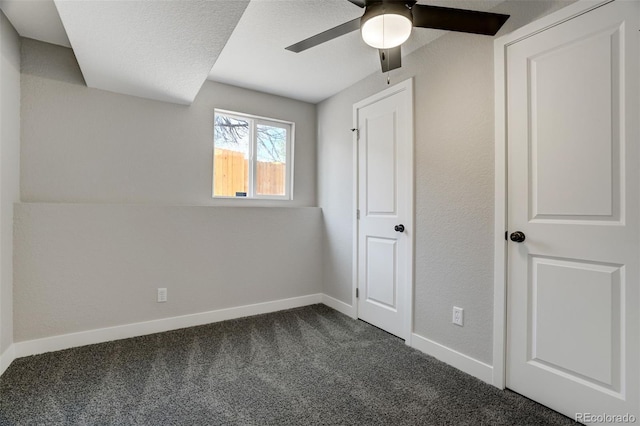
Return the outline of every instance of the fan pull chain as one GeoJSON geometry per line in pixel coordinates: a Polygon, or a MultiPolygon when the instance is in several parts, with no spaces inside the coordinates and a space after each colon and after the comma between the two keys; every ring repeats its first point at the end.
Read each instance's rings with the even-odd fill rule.
{"type": "Polygon", "coordinates": [[[388,71],[387,76],[387,83],[389,86],[390,82],[390,71],[388,71]]]}

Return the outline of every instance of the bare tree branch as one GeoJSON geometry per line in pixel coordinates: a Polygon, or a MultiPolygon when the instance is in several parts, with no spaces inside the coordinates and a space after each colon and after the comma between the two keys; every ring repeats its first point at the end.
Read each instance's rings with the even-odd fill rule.
{"type": "MultiPolygon", "coordinates": [[[[286,162],[286,131],[280,128],[263,125],[258,125],[256,128],[256,134],[258,145],[258,157],[263,155],[267,157],[267,161],[276,162],[286,162]]],[[[215,115],[214,135],[215,141],[225,144],[239,144],[241,140],[247,138],[249,133],[249,122],[220,114],[215,115]]]]}

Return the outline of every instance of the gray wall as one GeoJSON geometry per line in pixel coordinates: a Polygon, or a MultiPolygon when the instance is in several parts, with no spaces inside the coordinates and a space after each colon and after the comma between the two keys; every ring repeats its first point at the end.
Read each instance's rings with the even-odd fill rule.
{"type": "Polygon", "coordinates": [[[22,120],[21,194],[23,202],[67,202],[146,203],[201,205],[239,205],[316,206],[316,107],[311,104],[207,81],[190,107],[117,94],[85,87],[72,50],[32,40],[24,39],[22,47],[22,120]],[[214,107],[296,122],[294,195],[293,201],[215,200],[211,198],[213,118],[214,107]]]}
{"type": "Polygon", "coordinates": [[[12,307],[13,269],[13,203],[19,201],[20,149],[20,40],[15,30],[2,12],[0,12],[0,46],[1,50],[0,69],[0,355],[13,343],[13,311],[12,307]]]}
{"type": "Polygon", "coordinates": [[[22,42],[22,88],[21,204],[16,204],[14,314],[15,342],[80,331],[170,317],[318,293],[322,291],[321,211],[316,206],[316,109],[314,105],[207,81],[192,106],[187,107],[86,88],[71,50],[27,39],[22,42]],[[211,199],[213,108],[221,108],[296,122],[295,169],[294,201],[220,200],[211,199]],[[156,304],[157,287],[168,287],[169,302],[156,304]]]}
{"type": "MultiPolygon", "coordinates": [[[[402,68],[391,73],[392,84],[414,76],[415,154],[415,266],[414,332],[427,338],[489,364],[492,360],[494,155],[493,38],[473,35],[450,33],[404,58],[402,68]],[[453,305],[465,308],[465,327],[451,325],[453,305]]],[[[328,295],[351,304],[352,243],[351,207],[352,193],[352,104],[386,88],[386,75],[376,73],[318,105],[318,201],[324,216],[324,289],[328,295]]],[[[493,11],[513,15],[499,34],[504,34],[572,2],[571,1],[519,0],[502,4],[493,11]]]]}
{"type": "Polygon", "coordinates": [[[321,293],[321,213],[319,208],[251,208],[96,204],[25,203],[16,205],[15,288],[15,342],[105,327],[121,325],[305,295],[321,293]],[[156,303],[156,290],[159,286],[168,288],[168,303],[156,303]]]}

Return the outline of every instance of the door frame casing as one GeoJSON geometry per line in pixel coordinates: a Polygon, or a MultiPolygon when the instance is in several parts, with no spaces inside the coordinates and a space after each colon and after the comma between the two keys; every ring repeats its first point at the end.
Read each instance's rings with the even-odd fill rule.
{"type": "Polygon", "coordinates": [[[507,92],[506,68],[507,64],[507,48],[512,45],[611,2],[615,0],[580,0],[523,27],[494,41],[495,141],[495,200],[494,223],[494,305],[493,328],[493,372],[492,381],[493,385],[501,389],[506,388],[507,320],[507,244],[506,240],[507,224],[507,92]]]}
{"type": "Polygon", "coordinates": [[[409,176],[406,192],[408,194],[406,202],[407,217],[404,221],[407,230],[404,234],[408,241],[408,262],[405,263],[407,280],[404,302],[405,306],[403,336],[407,345],[411,345],[411,338],[413,330],[413,306],[415,233],[414,224],[414,178],[414,121],[413,98],[413,76],[386,89],[358,102],[353,105],[353,184],[352,217],[352,318],[358,319],[358,300],[355,295],[358,287],[359,246],[358,242],[359,230],[357,213],[359,197],[359,161],[358,142],[359,138],[358,121],[358,110],[386,98],[399,93],[405,93],[404,100],[408,113],[406,118],[407,122],[409,143],[409,162],[404,170],[409,176]]]}

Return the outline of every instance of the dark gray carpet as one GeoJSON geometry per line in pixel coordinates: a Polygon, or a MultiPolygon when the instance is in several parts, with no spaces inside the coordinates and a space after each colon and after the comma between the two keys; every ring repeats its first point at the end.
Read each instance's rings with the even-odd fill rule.
{"type": "Polygon", "coordinates": [[[0,425],[278,425],[563,425],[575,422],[512,392],[499,390],[406,346],[403,341],[361,321],[355,321],[323,305],[308,307],[164,333],[50,353],[16,360],[0,379],[0,425]]]}

